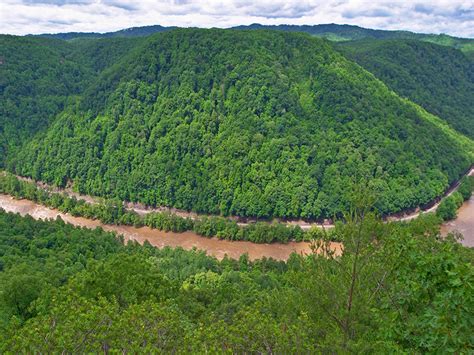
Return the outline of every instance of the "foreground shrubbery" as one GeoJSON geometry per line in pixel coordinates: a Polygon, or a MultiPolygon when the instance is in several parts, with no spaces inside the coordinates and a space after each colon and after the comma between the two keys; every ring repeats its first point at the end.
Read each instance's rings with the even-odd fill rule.
{"type": "Polygon", "coordinates": [[[92,204],[61,193],[53,193],[37,187],[34,183],[22,181],[10,174],[0,174],[0,191],[14,196],[18,198],[25,198],[76,216],[81,216],[87,218],[97,219],[106,224],[123,224],[137,227],[146,226],[164,231],[183,232],[191,229],[201,236],[232,240],[245,240],[257,243],[286,242],[293,240],[300,241],[313,239],[321,233],[316,228],[308,232],[304,232],[299,226],[287,226],[283,224],[254,223],[243,227],[238,226],[236,222],[222,217],[201,217],[196,219],[184,218],[168,212],[154,212],[141,216],[133,211],[128,210],[124,208],[122,201],[116,199],[110,200],[104,200],[100,203],[92,204]]]}
{"type": "MultiPolygon", "coordinates": [[[[408,224],[385,224],[368,214],[354,214],[334,231],[344,242],[344,254],[339,257],[332,255],[303,257],[294,255],[286,263],[267,260],[251,262],[244,256],[239,261],[227,259],[219,261],[201,252],[167,248],[160,250],[146,244],[142,246],[133,243],[125,245],[111,233],[73,227],[60,220],[45,222],[0,211],[0,352],[29,353],[147,352],[184,353],[432,353],[440,352],[469,353],[473,351],[472,331],[474,324],[474,282],[473,251],[463,247],[451,238],[439,240],[435,215],[425,216],[408,224]]],[[[325,249],[323,239],[318,246],[325,249]]]]}

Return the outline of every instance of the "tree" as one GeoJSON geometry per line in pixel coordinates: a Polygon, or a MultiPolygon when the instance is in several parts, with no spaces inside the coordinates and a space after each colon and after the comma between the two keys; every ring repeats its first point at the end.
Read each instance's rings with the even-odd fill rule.
{"type": "Polygon", "coordinates": [[[471,196],[474,189],[474,177],[471,176],[467,176],[462,179],[458,189],[458,191],[462,196],[464,200],[465,201],[469,200],[471,196]]]}
{"type": "Polygon", "coordinates": [[[451,195],[443,199],[437,209],[436,214],[445,221],[451,220],[456,218],[457,214],[457,210],[461,205],[463,200],[463,196],[458,192],[456,192],[451,195]]]}
{"type": "Polygon", "coordinates": [[[47,283],[40,271],[35,270],[30,266],[26,264],[19,264],[11,268],[6,272],[0,273],[0,279],[2,285],[0,287],[0,304],[9,311],[10,316],[14,316],[19,317],[20,320],[25,320],[34,315],[34,311],[31,308],[32,302],[36,300],[47,283]]]}
{"type": "Polygon", "coordinates": [[[373,310],[383,297],[384,286],[393,275],[394,263],[397,258],[391,251],[384,247],[385,240],[391,231],[370,210],[374,203],[374,195],[361,185],[355,186],[351,211],[345,215],[344,223],[338,223],[330,235],[324,231],[318,234],[323,237],[315,241],[314,248],[315,254],[309,259],[308,270],[302,273],[295,282],[303,296],[306,308],[311,310],[310,316],[321,318],[321,322],[328,325],[327,332],[333,334],[324,342],[324,347],[346,351],[369,351],[374,344],[363,346],[369,329],[375,326],[373,319],[373,310]],[[334,237],[342,242],[343,248],[342,253],[335,252],[331,244],[334,237]]]}

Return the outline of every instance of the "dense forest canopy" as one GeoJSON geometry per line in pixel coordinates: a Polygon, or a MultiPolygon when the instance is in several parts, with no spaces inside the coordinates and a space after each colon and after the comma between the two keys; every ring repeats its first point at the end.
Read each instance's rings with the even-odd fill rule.
{"type": "Polygon", "coordinates": [[[411,40],[387,40],[385,41],[356,41],[343,43],[339,47],[346,56],[355,61],[373,74],[401,96],[406,97],[420,105],[430,112],[442,118],[458,131],[474,139],[474,61],[469,59],[459,51],[455,49],[434,44],[411,40]]]}
{"type": "Polygon", "coordinates": [[[72,104],[83,92],[103,69],[114,63],[127,52],[140,43],[140,38],[133,41],[121,38],[105,40],[77,40],[73,43],[54,39],[49,39],[0,35],[0,163],[2,167],[8,150],[19,149],[22,143],[32,138],[36,133],[44,131],[56,117],[67,106],[72,104]]]}
{"type": "Polygon", "coordinates": [[[252,263],[244,256],[239,261],[227,259],[219,262],[201,252],[167,248],[160,250],[148,245],[124,244],[112,234],[103,231],[75,228],[59,220],[52,222],[36,221],[0,211],[0,352],[66,353],[113,352],[219,353],[228,352],[291,353],[361,352],[366,353],[434,353],[439,352],[470,353],[474,348],[472,336],[474,301],[472,289],[474,285],[473,251],[463,247],[453,239],[439,240],[436,217],[429,215],[408,224],[384,224],[369,214],[357,214],[336,229],[345,245],[342,257],[313,255],[308,257],[293,255],[287,263],[264,259],[252,263]]]}
{"type": "MultiPolygon", "coordinates": [[[[440,194],[472,164],[472,142],[449,129],[414,104],[400,98],[370,74],[335,51],[329,43],[305,34],[269,31],[199,30],[191,29],[170,31],[139,39],[83,40],[66,43],[76,48],[69,56],[84,64],[87,80],[72,80],[75,84],[90,83],[82,88],[76,100],[59,113],[48,129],[7,157],[7,168],[17,173],[63,186],[71,180],[76,190],[84,193],[216,214],[267,217],[329,218],[347,211],[351,182],[362,179],[367,180],[379,194],[378,210],[382,213],[395,212],[427,203],[440,194]]],[[[8,81],[6,95],[17,84],[8,81]]]]}
{"type": "Polygon", "coordinates": [[[67,43],[59,40],[30,38],[11,36],[0,36],[0,115],[1,119],[0,132],[0,164],[2,163],[8,147],[12,148],[18,146],[23,140],[44,129],[53,121],[56,115],[64,109],[69,98],[80,93],[86,82],[92,75],[91,71],[66,56],[70,52],[71,46],[67,43]]]}

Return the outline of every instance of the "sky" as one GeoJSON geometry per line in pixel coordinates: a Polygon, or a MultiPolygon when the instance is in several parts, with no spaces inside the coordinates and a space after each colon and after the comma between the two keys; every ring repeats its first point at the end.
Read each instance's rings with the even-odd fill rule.
{"type": "Polygon", "coordinates": [[[383,0],[239,0],[106,0],[0,0],[0,33],[21,35],[28,34],[70,32],[110,32],[125,28],[150,25],[189,27],[229,27],[254,23],[269,24],[304,24],[311,25],[328,23],[351,24],[369,28],[396,30],[405,30],[427,33],[444,33],[457,36],[474,38],[474,0],[387,1],[383,0]]]}

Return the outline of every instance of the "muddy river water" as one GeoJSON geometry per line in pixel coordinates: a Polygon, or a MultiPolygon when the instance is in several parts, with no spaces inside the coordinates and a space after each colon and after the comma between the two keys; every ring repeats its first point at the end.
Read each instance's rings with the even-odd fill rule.
{"type": "MultiPolygon", "coordinates": [[[[101,227],[107,231],[113,231],[124,236],[125,240],[135,240],[141,243],[147,240],[153,245],[160,248],[167,246],[174,247],[181,247],[188,250],[194,248],[206,251],[210,255],[214,256],[220,260],[226,255],[231,258],[237,259],[246,252],[251,260],[259,259],[265,257],[270,257],[279,260],[286,260],[293,252],[301,254],[306,254],[311,253],[311,244],[306,242],[291,242],[287,244],[274,243],[270,244],[259,244],[243,241],[234,241],[220,240],[216,238],[207,238],[200,236],[193,232],[186,232],[180,233],[166,232],[146,227],[137,228],[129,226],[106,225],[97,220],[93,220],[80,217],[75,217],[61,212],[57,210],[51,209],[28,200],[18,200],[14,199],[8,195],[0,194],[0,207],[9,212],[18,213],[22,215],[30,215],[36,219],[55,219],[58,215],[65,221],[76,226],[91,228],[101,227]]],[[[332,247],[336,252],[340,252],[341,248],[340,243],[332,243],[332,247]]]]}

